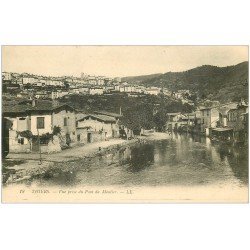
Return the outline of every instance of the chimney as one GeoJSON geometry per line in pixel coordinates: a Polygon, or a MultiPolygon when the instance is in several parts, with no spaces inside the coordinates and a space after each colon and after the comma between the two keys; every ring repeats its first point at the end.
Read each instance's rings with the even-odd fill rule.
{"type": "Polygon", "coordinates": [[[35,107],[36,105],[36,100],[34,99],[32,99],[32,107],[35,107]]]}

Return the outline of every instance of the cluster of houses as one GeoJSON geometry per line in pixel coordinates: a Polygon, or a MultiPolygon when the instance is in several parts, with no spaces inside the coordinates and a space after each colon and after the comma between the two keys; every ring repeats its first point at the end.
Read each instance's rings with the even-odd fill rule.
{"type": "MultiPolygon", "coordinates": [[[[123,134],[128,137],[133,135],[133,132],[123,126],[121,122],[122,115],[103,111],[97,111],[88,115],[83,110],[78,110],[67,104],[63,104],[55,100],[27,99],[17,103],[9,102],[4,102],[2,109],[3,139],[4,143],[3,148],[6,152],[3,155],[7,152],[44,152],[48,153],[62,150],[64,147],[101,141],[119,137],[123,134]]],[[[248,134],[248,106],[243,100],[238,103],[232,103],[210,107],[201,107],[194,112],[184,114],[179,112],[175,113],[167,113],[166,132],[181,131],[203,134],[215,140],[246,142],[248,134]]]]}
{"type": "Polygon", "coordinates": [[[177,113],[168,113],[167,116],[166,131],[187,131],[187,132],[203,134],[207,136],[211,137],[212,140],[217,140],[230,141],[243,142],[247,141],[248,135],[248,105],[242,100],[238,103],[230,103],[225,105],[221,105],[213,107],[201,107],[193,113],[183,114],[179,112],[177,113]]]}
{"type": "Polygon", "coordinates": [[[82,72],[81,77],[67,76],[56,77],[50,76],[33,75],[26,73],[21,74],[17,73],[6,72],[2,72],[2,81],[8,83],[24,85],[46,86],[64,86],[65,83],[68,83],[74,85],[90,84],[91,85],[102,85],[120,81],[120,78],[112,78],[101,76],[88,75],[83,73],[82,72]]]}
{"type": "Polygon", "coordinates": [[[120,77],[113,78],[89,75],[82,73],[80,77],[70,77],[66,76],[60,77],[51,77],[32,75],[26,73],[20,74],[16,73],[4,72],[2,74],[2,89],[4,95],[13,95],[19,98],[21,98],[52,99],[50,100],[59,99],[68,95],[110,95],[119,93],[123,93],[131,97],[136,97],[144,95],[157,95],[162,94],[169,97],[180,100],[184,103],[194,104],[187,98],[187,92],[190,94],[188,90],[181,90],[174,92],[165,88],[155,87],[147,87],[142,85],[132,84],[122,81],[120,77]]]}
{"type": "MultiPolygon", "coordinates": [[[[102,111],[91,114],[87,114],[74,108],[67,104],[61,104],[56,101],[32,100],[25,100],[14,105],[10,103],[6,103],[3,105],[2,122],[4,131],[3,136],[4,143],[3,148],[5,151],[4,155],[9,152],[38,152],[47,153],[59,151],[63,149],[63,147],[72,146],[83,143],[91,143],[97,141],[107,140],[110,138],[115,138],[120,136],[121,124],[120,122],[121,114],[118,114],[102,111]]],[[[130,132],[127,128],[126,133],[130,132]]]]}

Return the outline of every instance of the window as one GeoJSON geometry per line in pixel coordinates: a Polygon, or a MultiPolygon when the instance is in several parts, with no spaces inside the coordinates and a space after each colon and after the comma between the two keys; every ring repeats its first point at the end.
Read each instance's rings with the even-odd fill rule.
{"type": "Polygon", "coordinates": [[[19,138],[18,141],[19,144],[23,145],[24,143],[24,138],[19,138]]]}
{"type": "Polygon", "coordinates": [[[77,135],[77,141],[80,141],[80,135],[77,135]]]}
{"type": "Polygon", "coordinates": [[[65,116],[64,121],[64,126],[67,126],[67,118],[65,116]]]}
{"type": "Polygon", "coordinates": [[[209,110],[207,110],[207,116],[209,116],[209,110]]]}
{"type": "Polygon", "coordinates": [[[37,129],[44,129],[45,128],[44,117],[37,117],[37,129]]]}

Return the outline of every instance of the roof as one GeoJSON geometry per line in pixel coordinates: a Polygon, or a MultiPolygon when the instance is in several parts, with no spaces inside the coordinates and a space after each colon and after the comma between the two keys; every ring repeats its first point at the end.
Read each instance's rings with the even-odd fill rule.
{"type": "Polygon", "coordinates": [[[147,88],[146,91],[159,91],[161,89],[154,87],[156,88],[147,88]]]}
{"type": "Polygon", "coordinates": [[[229,103],[229,104],[219,107],[218,108],[219,113],[220,113],[224,116],[226,116],[229,110],[234,109],[238,108],[237,107],[237,103],[229,103]]]}
{"type": "Polygon", "coordinates": [[[90,87],[90,89],[103,89],[103,87],[99,87],[95,86],[97,87],[90,87]]]}
{"type": "Polygon", "coordinates": [[[110,112],[104,111],[94,111],[95,114],[98,114],[105,115],[117,118],[122,117],[122,115],[117,113],[110,112]]]}
{"type": "Polygon", "coordinates": [[[232,128],[230,128],[226,127],[224,128],[215,128],[211,129],[214,131],[221,132],[230,131],[234,129],[232,128]]]}
{"type": "Polygon", "coordinates": [[[209,110],[215,107],[201,107],[200,110],[209,110]]]}
{"type": "Polygon", "coordinates": [[[2,108],[2,112],[5,113],[25,113],[26,111],[26,105],[13,105],[15,106],[11,105],[12,106],[8,105],[3,105],[2,108]]]}
{"type": "Polygon", "coordinates": [[[181,118],[184,120],[188,120],[197,118],[194,116],[196,115],[185,115],[187,114],[183,115],[181,118]]]}
{"type": "Polygon", "coordinates": [[[248,106],[238,106],[240,105],[236,106],[238,107],[232,108],[227,112],[231,112],[244,109],[247,110],[248,108],[248,106]]]}
{"type": "Polygon", "coordinates": [[[11,114],[18,113],[30,113],[38,111],[47,112],[45,111],[51,112],[55,110],[67,107],[74,110],[74,108],[67,104],[61,104],[56,102],[48,101],[43,101],[45,100],[40,101],[36,100],[36,106],[33,107],[31,104],[31,100],[27,100],[22,102],[17,105],[12,106],[8,105],[3,105],[3,113],[13,113],[11,114]]]}
{"type": "Polygon", "coordinates": [[[104,115],[90,114],[88,115],[87,115],[77,121],[82,121],[89,118],[90,117],[95,119],[96,120],[103,122],[109,122],[113,123],[117,121],[116,120],[114,117],[104,115]]]}
{"type": "Polygon", "coordinates": [[[168,113],[166,114],[172,116],[176,115],[180,115],[182,113],[179,112],[175,112],[177,113],[168,113]]]}

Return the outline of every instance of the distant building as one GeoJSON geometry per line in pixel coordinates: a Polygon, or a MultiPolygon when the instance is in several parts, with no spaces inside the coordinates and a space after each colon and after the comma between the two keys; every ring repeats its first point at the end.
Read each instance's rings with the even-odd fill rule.
{"type": "Polygon", "coordinates": [[[70,88],[69,93],[72,94],[79,94],[80,92],[79,88],[75,87],[71,87],[73,88],[70,88]]]}
{"type": "Polygon", "coordinates": [[[79,88],[79,92],[83,94],[89,94],[89,90],[91,86],[89,85],[83,85],[79,88]]]}
{"type": "Polygon", "coordinates": [[[60,98],[59,97],[59,93],[57,91],[53,91],[50,93],[50,97],[52,100],[60,98]]]}
{"type": "Polygon", "coordinates": [[[35,94],[35,98],[38,99],[48,98],[49,96],[49,94],[45,91],[37,91],[35,94]]]}
{"type": "Polygon", "coordinates": [[[237,108],[237,103],[230,103],[232,104],[223,105],[218,107],[219,115],[219,122],[217,123],[218,127],[228,127],[228,114],[229,110],[237,108]]]}
{"type": "Polygon", "coordinates": [[[7,72],[2,72],[2,74],[3,80],[7,80],[8,81],[12,80],[12,76],[11,73],[7,72]]]}
{"type": "Polygon", "coordinates": [[[104,85],[105,83],[103,78],[97,78],[97,85],[104,85]]]}
{"type": "Polygon", "coordinates": [[[101,95],[105,92],[104,91],[103,87],[91,87],[89,90],[89,94],[92,95],[101,95]]]}
{"type": "Polygon", "coordinates": [[[105,92],[107,92],[107,93],[112,91],[116,89],[115,88],[113,85],[108,85],[110,86],[105,86],[105,92]]]}
{"type": "Polygon", "coordinates": [[[160,89],[155,87],[150,87],[152,88],[147,88],[146,90],[146,94],[153,95],[158,95],[160,93],[160,89]]]}
{"type": "Polygon", "coordinates": [[[202,133],[206,133],[207,137],[210,133],[210,129],[213,128],[217,127],[217,125],[219,121],[219,113],[218,108],[209,107],[205,107],[200,109],[201,113],[201,131],[202,133]]]}
{"type": "MultiPolygon", "coordinates": [[[[13,84],[9,81],[10,83],[3,83],[2,87],[2,91],[3,93],[7,92],[11,93],[16,90],[19,90],[20,89],[20,85],[18,84],[13,84]]],[[[6,82],[8,80],[4,81],[6,82]]]]}
{"type": "Polygon", "coordinates": [[[49,98],[51,98],[53,100],[60,98],[69,94],[69,92],[64,90],[56,90],[58,91],[53,91],[49,94],[49,98]]]}
{"type": "Polygon", "coordinates": [[[248,105],[244,103],[246,102],[241,102],[237,107],[229,110],[227,114],[228,121],[227,122],[228,127],[233,129],[235,141],[242,141],[246,140],[247,136],[247,126],[248,109],[248,105]]]}
{"type": "Polygon", "coordinates": [[[167,96],[171,96],[172,92],[169,90],[165,88],[163,88],[163,94],[167,96]]]}
{"type": "Polygon", "coordinates": [[[169,131],[177,131],[177,128],[178,130],[180,124],[179,123],[181,117],[181,113],[179,112],[175,112],[177,113],[167,113],[167,118],[166,129],[169,131]]]}
{"type": "Polygon", "coordinates": [[[81,73],[81,78],[82,80],[86,80],[88,77],[85,73],[81,73]]]}
{"type": "Polygon", "coordinates": [[[91,85],[97,85],[97,81],[95,76],[89,76],[88,79],[88,83],[91,85]]]}
{"type": "Polygon", "coordinates": [[[36,79],[33,77],[23,77],[22,80],[22,84],[25,85],[30,84],[34,84],[35,83],[37,79],[36,79]]]}

